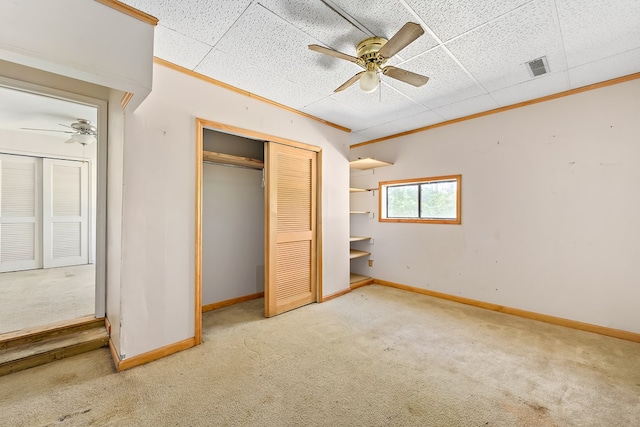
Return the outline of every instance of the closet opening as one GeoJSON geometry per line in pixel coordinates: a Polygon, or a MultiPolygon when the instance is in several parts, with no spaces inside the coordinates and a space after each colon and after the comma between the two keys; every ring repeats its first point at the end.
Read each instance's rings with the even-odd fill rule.
{"type": "Polygon", "coordinates": [[[319,147],[203,119],[196,119],[195,320],[195,343],[200,345],[202,338],[202,312],[253,299],[264,297],[264,317],[270,317],[321,300],[322,291],[321,256],[321,166],[322,152],[319,147]]]}
{"type": "Polygon", "coordinates": [[[263,297],[265,277],[264,236],[264,141],[237,136],[208,129],[203,129],[202,201],[202,312],[209,311],[239,302],[263,297]]]}

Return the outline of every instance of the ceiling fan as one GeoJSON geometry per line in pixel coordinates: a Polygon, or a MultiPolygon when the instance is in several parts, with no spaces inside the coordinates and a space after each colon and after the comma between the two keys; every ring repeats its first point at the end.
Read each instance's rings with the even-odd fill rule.
{"type": "Polygon", "coordinates": [[[70,125],[58,124],[61,126],[66,127],[73,130],[58,130],[50,129],[28,128],[20,128],[24,130],[29,130],[51,132],[57,132],[71,134],[70,139],[66,140],[65,143],[72,143],[76,142],[83,145],[87,145],[96,142],[97,128],[91,124],[90,120],[78,118],[76,122],[74,122],[70,125]]]}
{"type": "Polygon", "coordinates": [[[359,80],[360,88],[365,92],[373,92],[378,88],[380,80],[378,75],[380,72],[385,75],[417,87],[423,86],[429,79],[428,77],[393,66],[384,66],[387,60],[399,52],[422,35],[424,31],[419,24],[408,22],[389,40],[379,37],[368,38],[358,43],[356,47],[357,57],[318,45],[309,45],[308,49],[352,62],[366,70],[358,73],[337,88],[334,92],[343,91],[359,80]]]}

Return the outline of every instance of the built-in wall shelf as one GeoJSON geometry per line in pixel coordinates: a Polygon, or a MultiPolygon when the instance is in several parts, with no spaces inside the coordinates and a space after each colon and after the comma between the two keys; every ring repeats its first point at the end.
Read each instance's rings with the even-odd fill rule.
{"type": "Polygon", "coordinates": [[[369,252],[354,249],[350,249],[350,259],[353,259],[368,256],[372,254],[369,252]]]}
{"type": "Polygon", "coordinates": [[[374,159],[375,158],[361,158],[356,160],[350,161],[349,164],[351,169],[364,170],[382,167],[385,166],[389,166],[393,164],[393,163],[386,162],[374,159]]]}
{"type": "Polygon", "coordinates": [[[371,278],[371,277],[358,274],[354,273],[350,273],[350,284],[352,284],[368,280],[372,279],[371,278]]]}
{"type": "MultiPolygon", "coordinates": [[[[361,158],[349,162],[351,170],[364,170],[393,165],[389,162],[386,162],[371,158],[361,158]]],[[[367,197],[361,196],[351,196],[359,199],[359,202],[366,203],[361,206],[368,210],[350,210],[350,214],[366,214],[368,218],[375,218],[375,208],[372,204],[373,197],[367,202],[367,197]]],[[[351,288],[354,288],[372,283],[371,277],[356,273],[351,272],[350,279],[351,288]]],[[[350,249],[350,259],[369,257],[368,268],[373,267],[373,258],[371,252],[354,249],[350,249]]],[[[365,245],[357,242],[367,241],[369,244],[368,248],[373,249],[374,238],[369,236],[356,236],[350,235],[349,242],[354,246],[365,245]]],[[[350,193],[373,192],[374,196],[376,188],[364,188],[350,187],[350,193]]],[[[351,223],[361,226],[366,225],[363,217],[360,216],[356,217],[351,217],[351,223]]],[[[365,263],[359,262],[355,262],[350,264],[354,270],[366,269],[365,263]]],[[[352,176],[365,175],[370,174],[366,172],[364,173],[353,173],[352,176]]],[[[353,230],[353,232],[360,233],[367,233],[367,231],[359,231],[353,230]]]]}

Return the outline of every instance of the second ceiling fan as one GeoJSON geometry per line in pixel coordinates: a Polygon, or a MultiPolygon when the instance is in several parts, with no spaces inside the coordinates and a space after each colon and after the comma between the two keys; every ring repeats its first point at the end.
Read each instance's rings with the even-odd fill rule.
{"type": "Polygon", "coordinates": [[[369,93],[375,91],[379,85],[379,73],[417,87],[422,86],[428,82],[428,77],[393,66],[384,66],[387,60],[399,52],[422,35],[424,31],[419,24],[408,22],[389,40],[379,37],[368,38],[358,43],[356,48],[357,56],[353,56],[318,45],[308,45],[309,49],[321,53],[349,61],[361,67],[365,70],[358,73],[337,88],[334,92],[343,91],[359,80],[361,90],[369,93]]]}
{"type": "Polygon", "coordinates": [[[72,130],[43,129],[39,128],[20,128],[23,130],[27,130],[49,132],[53,132],[70,134],[70,138],[64,142],[68,143],[72,143],[76,142],[84,146],[96,142],[97,130],[95,126],[91,125],[90,121],[86,119],[78,118],[76,122],[71,123],[70,125],[60,124],[60,126],[66,127],[72,130]]]}

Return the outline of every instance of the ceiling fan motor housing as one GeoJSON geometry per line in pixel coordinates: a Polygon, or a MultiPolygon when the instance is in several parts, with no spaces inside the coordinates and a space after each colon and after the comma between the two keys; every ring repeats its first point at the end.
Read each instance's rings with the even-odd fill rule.
{"type": "Polygon", "coordinates": [[[380,67],[386,62],[386,58],[378,57],[378,51],[387,43],[387,39],[379,37],[371,37],[359,42],[356,48],[358,58],[359,58],[364,62],[366,70],[375,70],[380,67]]]}
{"type": "Polygon", "coordinates": [[[358,81],[362,90],[369,93],[374,91],[379,87],[380,79],[379,74],[419,87],[427,83],[428,77],[393,66],[383,66],[388,60],[422,35],[424,31],[418,23],[408,22],[388,40],[381,37],[370,37],[359,42],[356,46],[356,56],[349,55],[320,45],[309,45],[308,49],[327,55],[351,62],[365,69],[352,77],[333,91],[340,92],[348,88],[358,81]]]}
{"type": "Polygon", "coordinates": [[[77,119],[77,122],[71,124],[71,128],[75,129],[79,134],[90,135],[95,135],[97,130],[95,126],[91,125],[89,120],[83,119],[77,119]]]}

